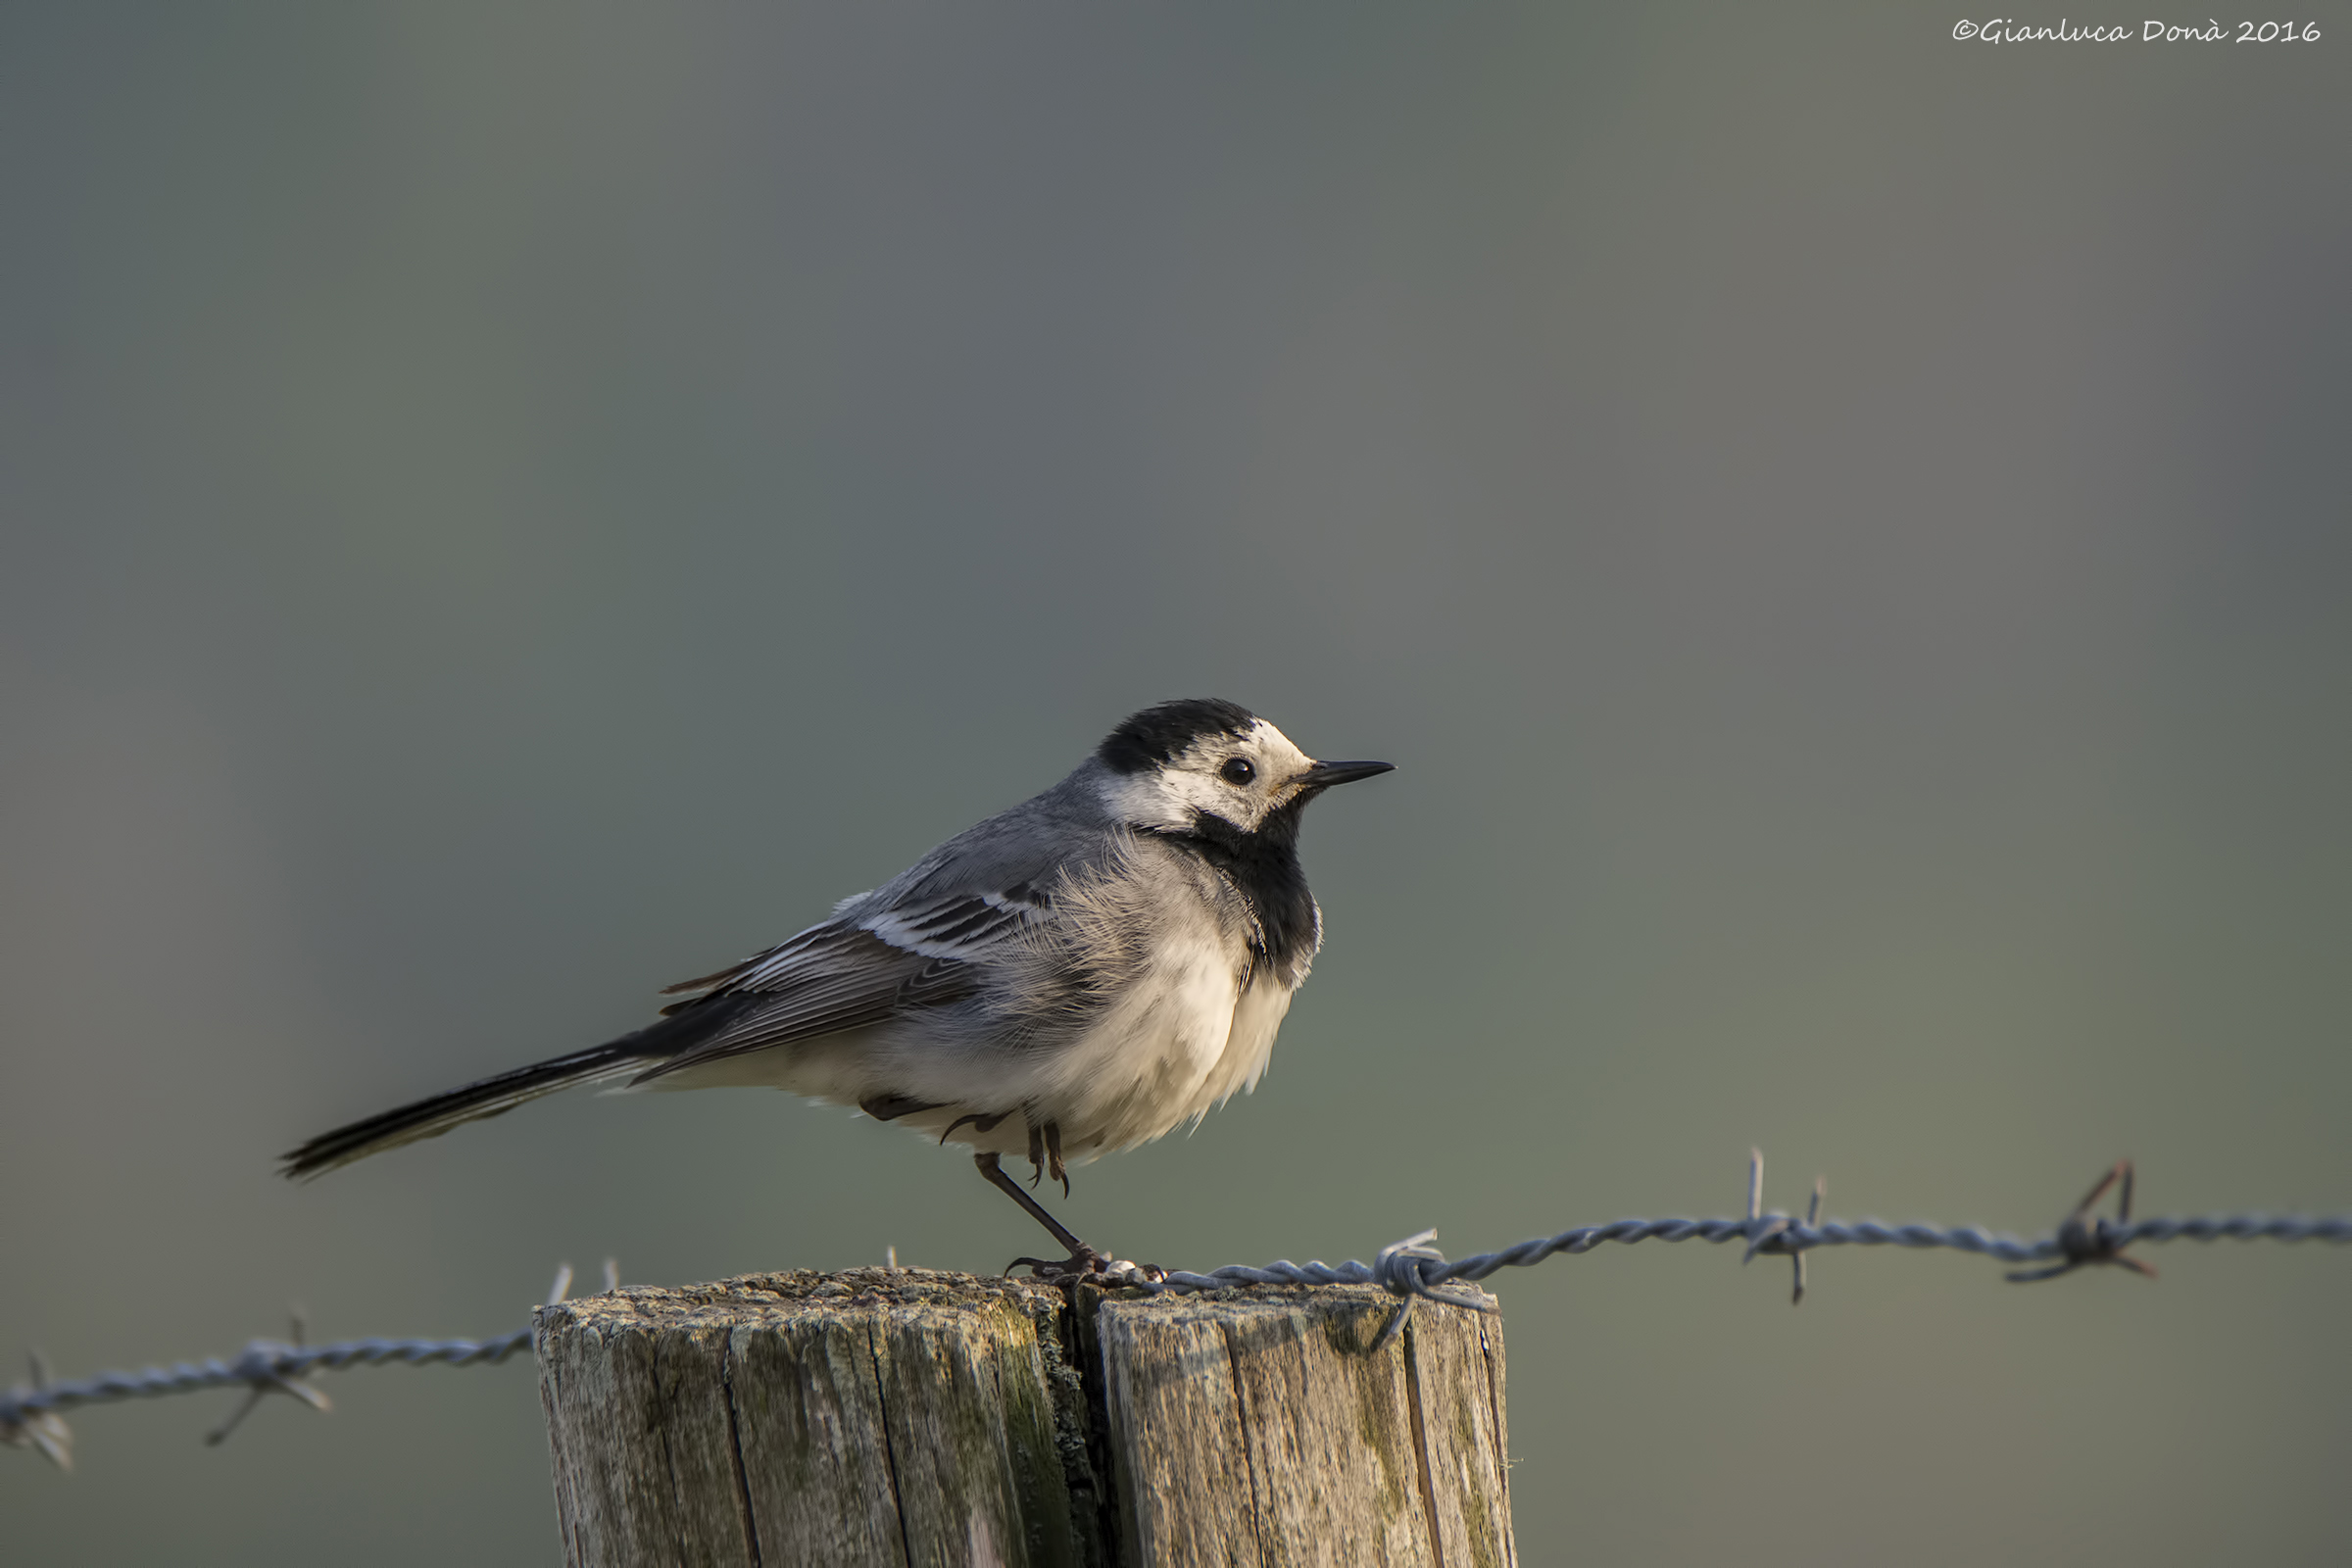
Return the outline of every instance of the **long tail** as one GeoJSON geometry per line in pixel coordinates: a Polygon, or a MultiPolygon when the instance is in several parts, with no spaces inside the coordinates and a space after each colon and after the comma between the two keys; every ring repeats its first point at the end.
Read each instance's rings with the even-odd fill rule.
{"type": "Polygon", "coordinates": [[[633,1035],[610,1044],[518,1068],[369,1117],[314,1138],[282,1156],[281,1174],[294,1179],[308,1179],[380,1152],[444,1133],[464,1122],[495,1116],[529,1101],[574,1086],[632,1076],[661,1056],[645,1053],[643,1039],[633,1035]]]}
{"type": "Polygon", "coordinates": [[[529,1101],[577,1085],[636,1077],[767,1005],[773,1000],[761,994],[722,994],[678,1004],[653,1024],[606,1044],[515,1069],[358,1121],[312,1139],[281,1157],[281,1174],[293,1179],[308,1179],[380,1152],[441,1134],[462,1123],[498,1115],[529,1101]]]}

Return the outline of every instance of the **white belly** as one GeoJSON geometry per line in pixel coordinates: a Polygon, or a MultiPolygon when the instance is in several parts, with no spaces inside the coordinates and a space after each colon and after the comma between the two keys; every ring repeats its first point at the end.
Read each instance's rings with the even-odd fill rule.
{"type": "Polygon", "coordinates": [[[1057,1124],[1064,1158],[1072,1164],[1152,1141],[1214,1107],[1260,1079],[1293,991],[1261,971],[1245,990],[1239,983],[1236,951],[1219,933],[1204,928],[1195,940],[1167,942],[1082,1036],[1026,1050],[1003,1050],[931,1037],[918,1027],[887,1025],[728,1058],[656,1081],[662,1089],[764,1084],[837,1104],[856,1105],[875,1095],[901,1096],[928,1103],[896,1119],[894,1125],[981,1151],[1021,1157],[1030,1150],[1030,1121],[1057,1124]],[[973,1118],[993,1119],[985,1130],[973,1118]]]}
{"type": "Polygon", "coordinates": [[[1040,1113],[1060,1123],[1064,1149],[1087,1155],[1136,1147],[1199,1117],[1260,1075],[1290,997],[1286,989],[1266,981],[1240,992],[1231,955],[1221,944],[1204,943],[1166,956],[1150,978],[1127,993],[1056,1065],[1054,1091],[1039,1098],[1040,1113]]]}
{"type": "MultiPolygon", "coordinates": [[[[1261,1076],[1292,993],[1277,981],[1263,976],[1243,992],[1238,986],[1232,956],[1221,944],[1206,942],[1164,949],[1150,974],[1139,978],[1080,1038],[1025,1058],[979,1052],[951,1061],[933,1060],[919,1087],[904,1090],[938,1106],[906,1115],[896,1124],[978,1150],[1021,1157],[1029,1149],[1029,1114],[1058,1126],[1061,1150],[1070,1164],[1146,1143],[1202,1115],[1261,1076]],[[1008,1112],[994,1128],[950,1125],[974,1114],[1008,1112]]],[[[912,1078],[912,1061],[902,1055],[894,1084],[912,1078]]]]}

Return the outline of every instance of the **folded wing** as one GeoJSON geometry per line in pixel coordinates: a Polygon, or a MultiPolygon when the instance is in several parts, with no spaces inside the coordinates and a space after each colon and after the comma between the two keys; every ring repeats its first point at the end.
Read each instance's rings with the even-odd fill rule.
{"type": "Polygon", "coordinates": [[[878,1025],[908,1012],[969,1001],[984,992],[987,961],[1039,926],[1050,912],[1051,903],[1023,886],[1002,892],[966,893],[858,911],[802,932],[785,943],[722,971],[669,988],[703,993],[664,1011],[681,1022],[709,1009],[726,1014],[717,1028],[649,1066],[632,1081],[643,1084],[719,1060],[824,1035],[878,1025]]]}

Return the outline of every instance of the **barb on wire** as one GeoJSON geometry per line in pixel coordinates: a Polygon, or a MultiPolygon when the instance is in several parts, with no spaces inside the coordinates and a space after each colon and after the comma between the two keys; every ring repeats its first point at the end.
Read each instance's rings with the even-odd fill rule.
{"type": "Polygon", "coordinates": [[[2157,1277],[2157,1269],[2142,1260],[2122,1254],[2122,1248],[2135,1238],[2130,1234],[2134,1172],[2131,1159],[2120,1159],[2109,1169],[2062,1222],[2055,1237],[2063,1261],[2039,1269],[2012,1271],[2004,1277],[2012,1283],[2029,1283],[2051,1279],[2087,1265],[2109,1264],[2123,1267],[2152,1279],[2157,1277]],[[2121,1181],[2115,1228],[2090,1215],[2101,1196],[2121,1181]]]}
{"type": "MultiPolygon", "coordinates": [[[[1742,1257],[1743,1265],[1780,1237],[1785,1235],[1797,1223],[1790,1218],[1777,1213],[1767,1216],[1762,1209],[1762,1154],[1760,1149],[1751,1149],[1746,1215],[1749,1244],[1742,1257]]],[[[1791,1256],[1793,1273],[1792,1305],[1802,1301],[1807,1286],[1805,1249],[1777,1248],[1791,1256]]],[[[1820,1209],[1826,1194],[1826,1176],[1817,1176],[1804,1224],[1809,1228],[1818,1224],[1820,1209]]]]}
{"type": "Polygon", "coordinates": [[[2089,1264],[2116,1264],[2153,1278],[2155,1270],[2121,1250],[2131,1244],[2217,1240],[2352,1243],[2352,1216],[2270,1216],[2258,1213],[2130,1220],[2132,1162],[2120,1160],[2051,1236],[2030,1243],[1973,1226],[1889,1225],[1874,1219],[1846,1222],[1820,1218],[1827,1178],[1817,1178],[1805,1220],[1762,1208],[1762,1154],[1752,1150],[1744,1219],[1629,1219],[1579,1228],[1448,1262],[1434,1247],[1435,1232],[1423,1232],[1381,1251],[1375,1264],[1275,1261],[1264,1266],[1229,1265],[1204,1274],[1171,1270],[1155,1280],[1123,1263],[1122,1283],[1156,1293],[1205,1291],[1243,1284],[1375,1284],[1404,1299],[1378,1344],[1393,1338],[1416,1298],[1466,1305],[1481,1304],[1433,1289],[1449,1281],[1480,1282],[1504,1267],[1531,1267],[1556,1254],[1582,1254],[1608,1241],[1630,1246],[1645,1240],[1746,1243],[1743,1261],[1761,1253],[1791,1256],[1795,1275],[1792,1302],[1804,1297],[1806,1253],[1819,1248],[1848,1246],[1957,1250],[2021,1264],[2061,1260],[2054,1267],[2010,1272],[2008,1279],[2021,1283],[2049,1279],[2089,1264]],[[2124,1185],[2116,1218],[2094,1217],[2089,1213],[2111,1185],[2124,1185]]]}
{"type": "MultiPolygon", "coordinates": [[[[45,1359],[33,1355],[30,1384],[0,1394],[0,1444],[32,1447],[62,1469],[72,1468],[72,1433],[59,1412],[78,1406],[170,1396],[219,1388],[243,1388],[245,1396],[226,1420],[204,1437],[207,1446],[218,1446],[270,1394],[284,1394],[323,1412],[332,1407],[324,1393],[304,1379],[316,1372],[385,1363],[468,1365],[495,1364],[533,1348],[535,1330],[528,1328],[489,1339],[365,1339],[310,1347],[304,1313],[295,1309],[288,1341],[255,1339],[233,1359],[215,1358],[129,1373],[105,1371],[90,1378],[61,1383],[51,1377],[45,1359]]],[[[559,1302],[567,1296],[573,1272],[566,1263],[558,1270],[547,1303],[559,1302]]],[[[608,1292],[617,1285],[617,1266],[609,1258],[605,1266],[608,1292]]]]}

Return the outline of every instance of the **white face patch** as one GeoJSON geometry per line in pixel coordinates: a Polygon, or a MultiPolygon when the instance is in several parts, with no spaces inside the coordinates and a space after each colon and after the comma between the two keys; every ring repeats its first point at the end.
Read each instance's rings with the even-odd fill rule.
{"type": "Polygon", "coordinates": [[[1110,776],[1105,783],[1106,804],[1120,819],[1134,826],[1182,831],[1193,827],[1194,812],[1206,812],[1244,830],[1253,830],[1272,812],[1295,797],[1313,761],[1270,722],[1256,718],[1242,737],[1217,734],[1200,738],[1167,763],[1135,774],[1110,776]]]}

